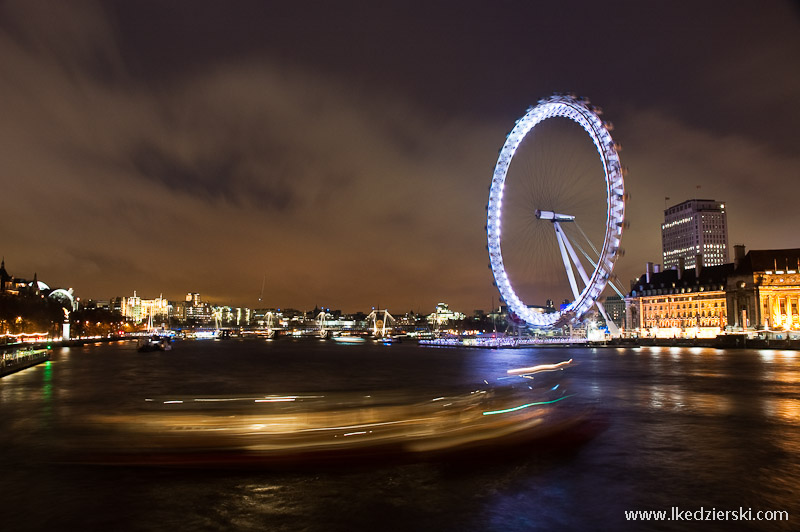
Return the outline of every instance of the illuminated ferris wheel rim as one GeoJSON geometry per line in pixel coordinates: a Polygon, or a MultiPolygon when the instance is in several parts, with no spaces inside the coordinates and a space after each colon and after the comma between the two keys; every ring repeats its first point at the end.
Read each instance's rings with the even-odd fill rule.
{"type": "Polygon", "coordinates": [[[623,174],[616,146],[609,132],[610,127],[601,120],[596,109],[590,106],[588,101],[569,95],[555,95],[539,101],[538,105],[529,109],[508,135],[499,155],[493,174],[487,210],[487,235],[490,264],[498,290],[510,311],[530,325],[537,326],[551,326],[566,319],[577,318],[587,312],[599,297],[609,280],[619,251],[623,226],[625,201],[623,174]],[[501,244],[501,222],[503,191],[508,170],[515,153],[525,136],[538,124],[547,119],[556,117],[568,118],[579,124],[590,136],[602,161],[606,184],[606,199],[607,211],[604,240],[596,266],[583,290],[564,310],[552,313],[541,313],[533,311],[519,298],[510,283],[504,267],[501,244]]]}

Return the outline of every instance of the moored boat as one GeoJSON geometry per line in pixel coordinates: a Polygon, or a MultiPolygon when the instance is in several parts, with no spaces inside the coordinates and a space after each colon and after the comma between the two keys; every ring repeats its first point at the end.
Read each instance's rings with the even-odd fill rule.
{"type": "Polygon", "coordinates": [[[140,352],[167,351],[172,349],[170,337],[153,335],[139,343],[138,350],[140,352]]]}

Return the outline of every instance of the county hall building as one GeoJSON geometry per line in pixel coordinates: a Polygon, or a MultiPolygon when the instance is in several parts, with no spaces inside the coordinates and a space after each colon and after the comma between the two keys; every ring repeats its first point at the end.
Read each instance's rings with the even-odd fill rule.
{"type": "Polygon", "coordinates": [[[752,250],[746,253],[744,246],[734,246],[735,258],[733,263],[704,267],[702,255],[697,255],[693,268],[685,268],[683,259],[676,267],[664,270],[649,262],[645,274],[632,284],[631,292],[625,297],[626,317],[626,332],[644,337],[713,337],[724,332],[773,331],[794,331],[800,337],[800,249],[770,250],[752,250]]]}

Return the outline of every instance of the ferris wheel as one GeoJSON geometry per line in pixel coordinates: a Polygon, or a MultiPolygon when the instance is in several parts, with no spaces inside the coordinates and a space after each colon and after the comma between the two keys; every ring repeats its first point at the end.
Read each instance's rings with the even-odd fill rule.
{"type": "Polygon", "coordinates": [[[498,290],[510,313],[531,326],[548,327],[559,326],[579,319],[595,305],[609,322],[599,299],[613,275],[612,271],[620,251],[626,197],[618,149],[610,134],[611,124],[600,119],[601,111],[586,100],[572,95],[557,94],[541,100],[516,122],[500,152],[493,174],[487,209],[487,235],[490,264],[498,290]],[[569,143],[573,143],[583,151],[578,155],[559,153],[569,143]],[[552,273],[538,265],[551,256],[552,273]],[[550,277],[557,278],[544,288],[535,286],[550,277]],[[586,169],[576,170],[578,160],[586,161],[586,169]],[[542,168],[526,175],[524,170],[529,167],[542,168]],[[525,150],[527,161],[519,162],[525,150]],[[552,300],[563,301],[557,308],[552,300]],[[553,129],[552,122],[565,132],[553,129]],[[543,305],[546,296],[549,304],[543,305]]]}

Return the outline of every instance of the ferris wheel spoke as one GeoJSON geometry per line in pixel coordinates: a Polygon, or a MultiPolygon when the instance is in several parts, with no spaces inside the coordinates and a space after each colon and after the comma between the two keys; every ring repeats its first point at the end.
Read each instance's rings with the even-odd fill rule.
{"type": "Polygon", "coordinates": [[[597,249],[593,242],[589,238],[583,230],[577,221],[576,220],[575,225],[575,226],[583,237],[584,239],[589,245],[593,251],[595,255],[599,257],[600,253],[597,249]]]}
{"type": "Polygon", "coordinates": [[[596,255],[590,256],[581,244],[576,237],[572,237],[565,233],[565,235],[574,248],[576,248],[580,253],[592,267],[593,269],[597,268],[598,261],[599,253],[593,243],[588,238],[582,230],[581,232],[576,220],[576,222],[572,225],[579,229],[584,242],[586,242],[596,255]]]}

